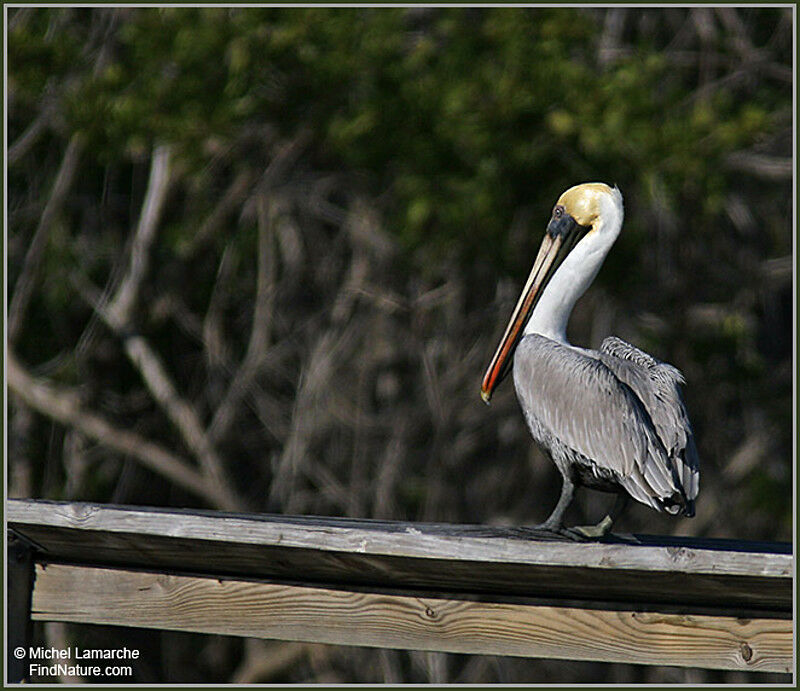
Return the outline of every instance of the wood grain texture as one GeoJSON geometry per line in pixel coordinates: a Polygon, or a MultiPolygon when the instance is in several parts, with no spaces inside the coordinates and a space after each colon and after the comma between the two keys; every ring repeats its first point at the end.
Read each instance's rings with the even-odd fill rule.
{"type": "Polygon", "coordinates": [[[509,529],[331,518],[258,515],[23,500],[10,500],[7,505],[8,526],[40,545],[42,560],[161,569],[201,574],[275,578],[393,588],[408,588],[554,599],[610,601],[642,608],[667,605],[697,612],[784,617],[791,616],[793,560],[791,545],[633,536],[628,541],[581,544],[517,538],[509,529]]]}
{"type": "Polygon", "coordinates": [[[792,621],[771,619],[746,620],[730,617],[597,610],[413,596],[176,575],[139,571],[60,565],[38,566],[33,605],[33,619],[131,626],[289,640],[438,651],[732,669],[789,672],[793,669],[792,621]]]}

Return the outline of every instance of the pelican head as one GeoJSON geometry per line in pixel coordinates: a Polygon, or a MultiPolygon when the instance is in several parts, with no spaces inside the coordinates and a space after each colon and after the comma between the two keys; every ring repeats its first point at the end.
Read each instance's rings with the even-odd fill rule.
{"type": "Polygon", "coordinates": [[[612,188],[603,183],[586,183],[569,188],[559,198],[554,208],[535,262],[500,343],[482,381],[481,397],[488,404],[494,390],[509,371],[514,351],[522,335],[532,331],[560,341],[565,341],[566,322],[576,301],[592,281],[621,228],[623,215],[622,196],[616,187],[612,188]]]}

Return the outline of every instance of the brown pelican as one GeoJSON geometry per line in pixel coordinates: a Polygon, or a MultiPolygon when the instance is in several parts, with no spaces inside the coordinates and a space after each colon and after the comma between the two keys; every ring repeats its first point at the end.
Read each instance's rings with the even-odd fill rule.
{"type": "Polygon", "coordinates": [[[578,539],[605,535],[629,496],[657,510],[692,517],[699,484],[699,461],[687,413],[678,386],[685,382],[679,370],[614,337],[606,338],[597,352],[568,344],[565,327],[575,303],[590,285],[621,230],[624,212],[621,191],[598,182],[574,186],[562,194],[555,206],[534,265],[482,383],[481,396],[487,404],[495,388],[513,366],[514,386],[532,436],[551,456],[563,479],[560,498],[549,519],[534,528],[578,539]],[[563,515],[571,501],[576,485],[617,493],[614,509],[596,526],[564,528],[563,515]]]}

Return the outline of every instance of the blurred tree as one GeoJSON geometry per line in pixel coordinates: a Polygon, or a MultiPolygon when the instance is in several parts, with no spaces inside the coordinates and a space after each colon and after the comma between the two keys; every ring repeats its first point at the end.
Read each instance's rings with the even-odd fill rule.
{"type": "MultiPolygon", "coordinates": [[[[624,519],[627,530],[788,540],[792,532],[792,10],[787,8],[670,8],[469,8],[437,9],[15,8],[8,15],[8,215],[10,494],[21,496],[466,522],[524,523],[544,519],[557,488],[555,472],[532,446],[509,386],[502,387],[490,411],[481,405],[477,386],[556,198],[567,186],[590,179],[618,183],[626,199],[626,227],[594,286],[577,308],[569,328],[575,342],[595,346],[612,332],[681,367],[704,468],[698,514],[691,524],[635,509],[624,519]]],[[[212,642],[215,679],[302,681],[726,681],[717,673],[329,649],[212,642]]],[[[165,659],[161,670],[140,670],[141,681],[190,680],[186,654],[165,659]]],[[[596,515],[607,500],[590,495],[572,511],[596,515]]],[[[195,638],[171,636],[174,651],[198,650],[195,638]]]]}

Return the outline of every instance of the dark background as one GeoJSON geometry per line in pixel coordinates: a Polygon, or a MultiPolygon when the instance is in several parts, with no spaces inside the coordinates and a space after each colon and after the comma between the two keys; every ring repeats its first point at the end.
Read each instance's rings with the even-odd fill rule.
{"type": "MultiPolygon", "coordinates": [[[[576,307],[568,332],[572,342],[593,348],[612,333],[681,368],[703,469],[696,518],[678,519],[633,505],[615,528],[622,531],[789,541],[792,534],[792,9],[722,7],[659,9],[8,9],[8,480],[9,496],[498,525],[539,523],[554,507],[560,481],[553,465],[532,443],[508,380],[486,408],[479,398],[480,380],[526,276],[555,200],[571,184],[599,180],[621,187],[627,208],[624,230],[591,289],[576,307]],[[154,448],[191,473],[191,483],[177,478],[154,448]]],[[[776,680],[773,675],[359,649],[48,624],[36,632],[49,645],[117,641],[144,650],[136,682],[725,682],[776,680]]],[[[612,498],[583,491],[569,512],[568,521],[597,521],[612,498]]]]}

